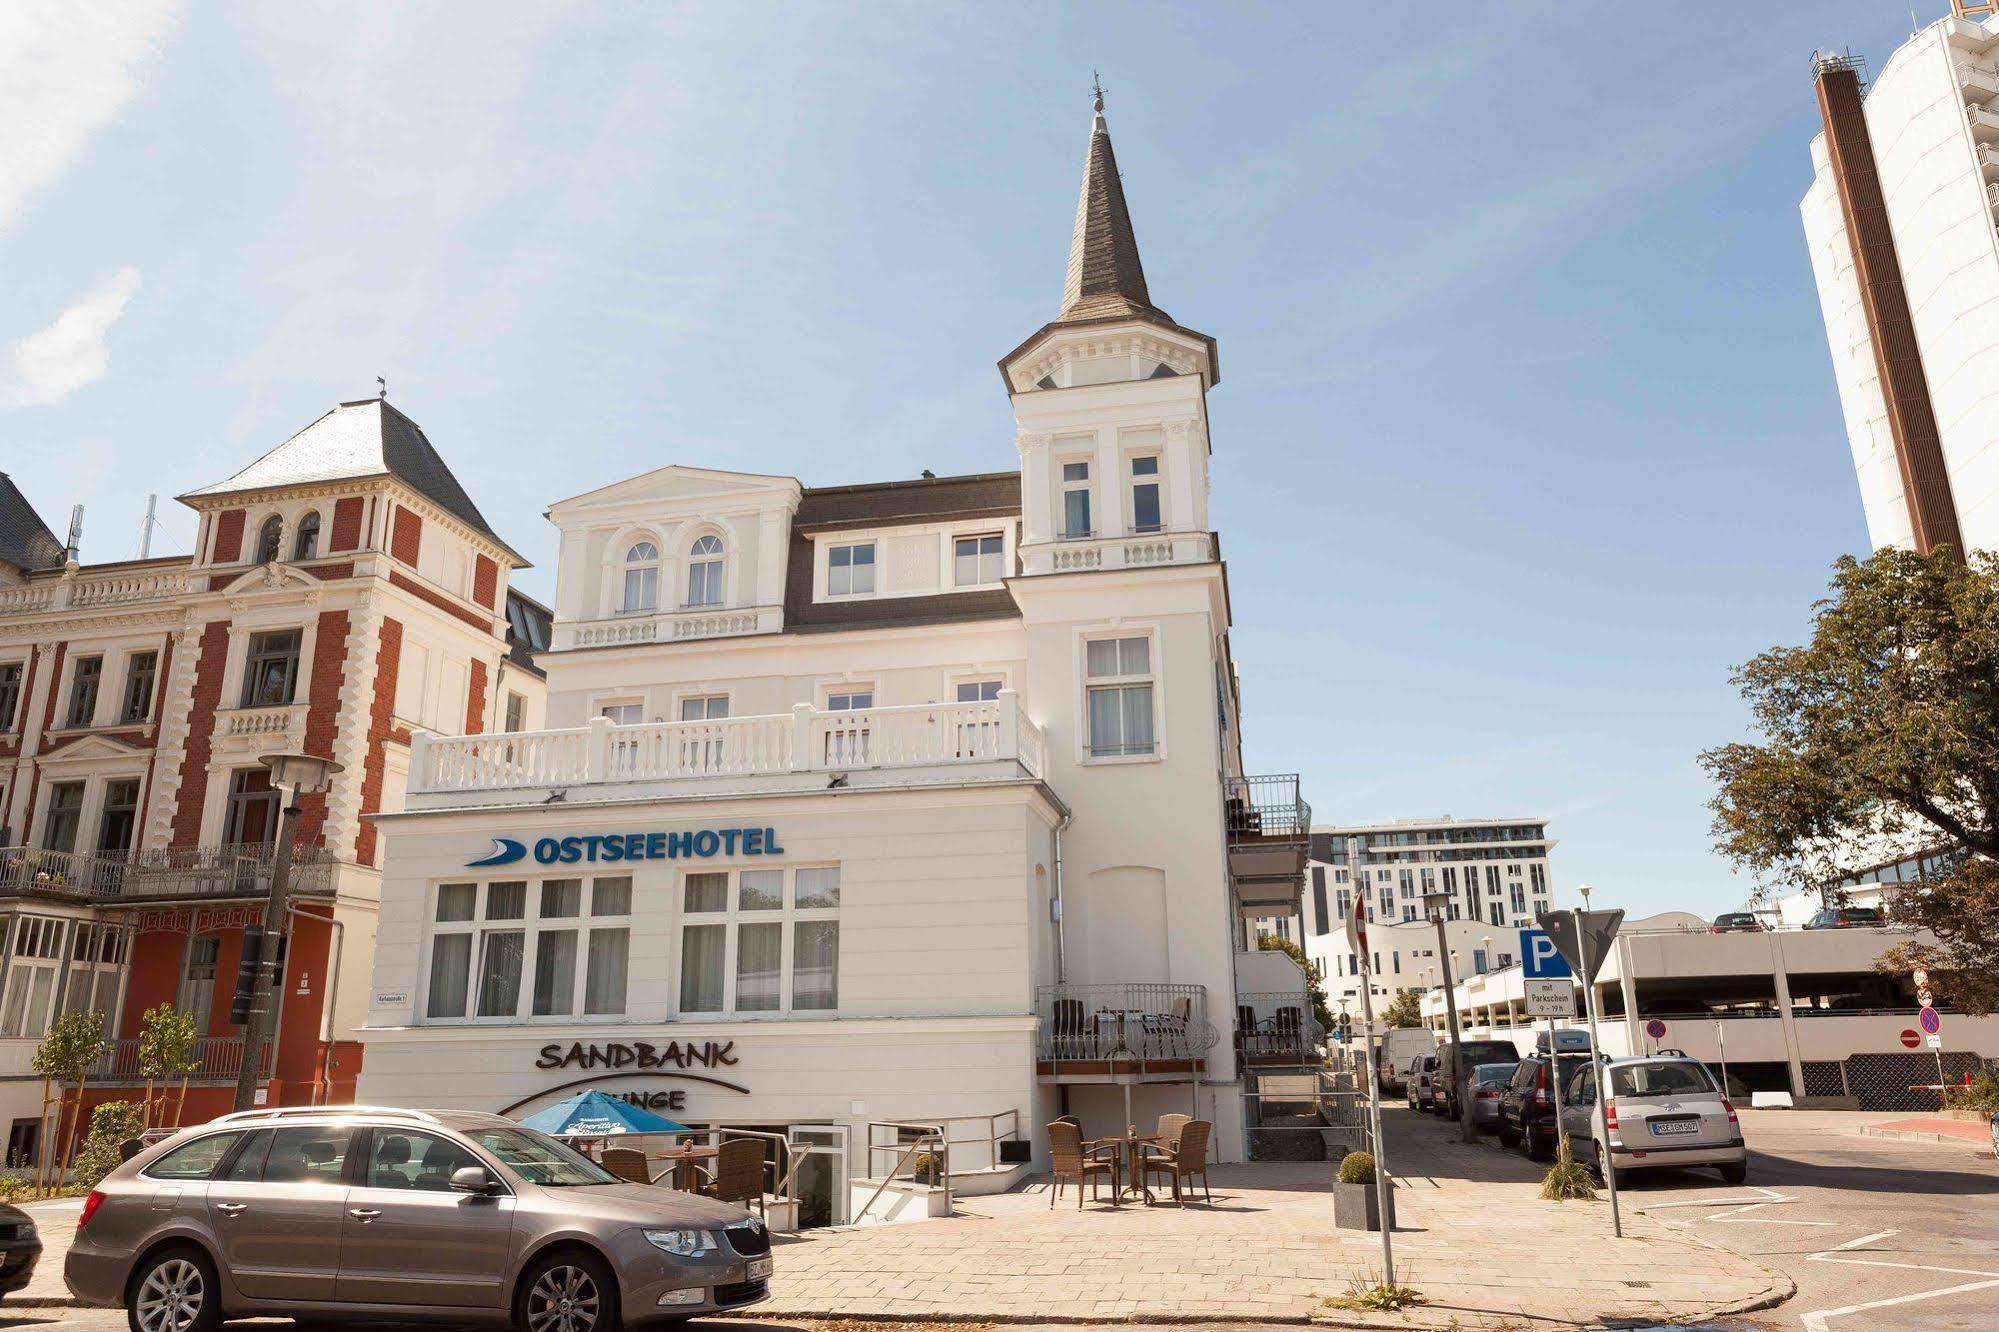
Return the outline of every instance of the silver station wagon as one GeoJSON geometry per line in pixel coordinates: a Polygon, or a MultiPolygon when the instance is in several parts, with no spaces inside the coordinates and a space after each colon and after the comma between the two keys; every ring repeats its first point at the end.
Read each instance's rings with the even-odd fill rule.
{"type": "Polygon", "coordinates": [[[111,1172],[87,1198],[64,1269],[69,1290],[83,1304],[126,1307],[134,1332],[211,1332],[223,1317],[287,1315],[306,1320],[409,1317],[512,1324],[526,1332],[613,1332],[623,1324],[673,1319],[754,1305],[767,1297],[772,1241],[763,1223],[742,1208],[689,1193],[623,1182],[563,1143],[494,1114],[347,1107],[304,1107],[229,1115],[149,1147],[111,1172]]]}

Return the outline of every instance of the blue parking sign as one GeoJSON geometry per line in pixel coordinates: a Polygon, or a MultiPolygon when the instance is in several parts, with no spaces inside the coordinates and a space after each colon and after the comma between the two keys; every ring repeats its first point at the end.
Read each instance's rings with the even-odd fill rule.
{"type": "Polygon", "coordinates": [[[1523,976],[1527,979],[1571,979],[1574,974],[1569,962],[1563,957],[1548,934],[1540,929],[1524,928],[1519,931],[1523,976]]]}

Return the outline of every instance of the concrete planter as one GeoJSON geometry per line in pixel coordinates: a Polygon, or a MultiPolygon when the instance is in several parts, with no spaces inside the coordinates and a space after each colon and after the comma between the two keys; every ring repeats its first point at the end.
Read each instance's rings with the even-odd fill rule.
{"type": "MultiPolygon", "coordinates": [[[[1382,1229],[1377,1187],[1374,1183],[1354,1184],[1334,1182],[1333,1188],[1335,1211],[1335,1223],[1338,1228],[1375,1231],[1382,1229]]],[[[1394,1187],[1391,1181],[1388,1191],[1388,1229],[1394,1230],[1394,1187]]]]}

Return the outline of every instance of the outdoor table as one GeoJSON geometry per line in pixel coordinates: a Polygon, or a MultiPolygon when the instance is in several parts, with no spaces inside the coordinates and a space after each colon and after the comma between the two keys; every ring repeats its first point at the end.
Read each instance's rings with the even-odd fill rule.
{"type": "Polygon", "coordinates": [[[1140,1169],[1142,1153],[1145,1147],[1163,1143],[1166,1139],[1160,1134],[1139,1134],[1129,1131],[1125,1136],[1108,1140],[1122,1143],[1125,1151],[1127,1181],[1120,1192],[1121,1199],[1138,1192],[1148,1205],[1155,1201],[1140,1169]]]}
{"type": "Polygon", "coordinates": [[[648,1153],[649,1160],[671,1163],[669,1171],[664,1171],[654,1180],[655,1184],[668,1173],[676,1174],[677,1180],[673,1187],[689,1192],[697,1191],[694,1171],[695,1163],[713,1159],[719,1155],[719,1147],[690,1144],[648,1153]]]}

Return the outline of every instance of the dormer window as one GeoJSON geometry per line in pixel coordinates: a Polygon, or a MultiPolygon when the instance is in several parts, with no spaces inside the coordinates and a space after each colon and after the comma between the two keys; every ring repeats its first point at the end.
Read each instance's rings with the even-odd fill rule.
{"type": "Polygon", "coordinates": [[[281,517],[273,515],[266,519],[259,529],[254,560],[256,564],[265,564],[275,562],[280,556],[283,523],[281,517]]]}
{"type": "Polygon", "coordinates": [[[832,597],[873,595],[875,588],[875,542],[833,545],[828,551],[828,580],[827,595],[832,597]]]}
{"type": "Polygon", "coordinates": [[[621,612],[627,614],[645,613],[657,610],[660,556],[658,546],[651,541],[642,540],[634,543],[627,549],[624,561],[624,585],[621,612]]]}
{"type": "Polygon", "coordinates": [[[293,557],[294,561],[306,561],[316,558],[319,552],[320,524],[319,514],[315,511],[306,514],[299,523],[294,542],[293,557]]]}
{"type": "Polygon", "coordinates": [[[686,605],[690,607],[718,606],[723,602],[724,549],[720,539],[711,534],[702,536],[692,544],[689,556],[686,605]]]}

